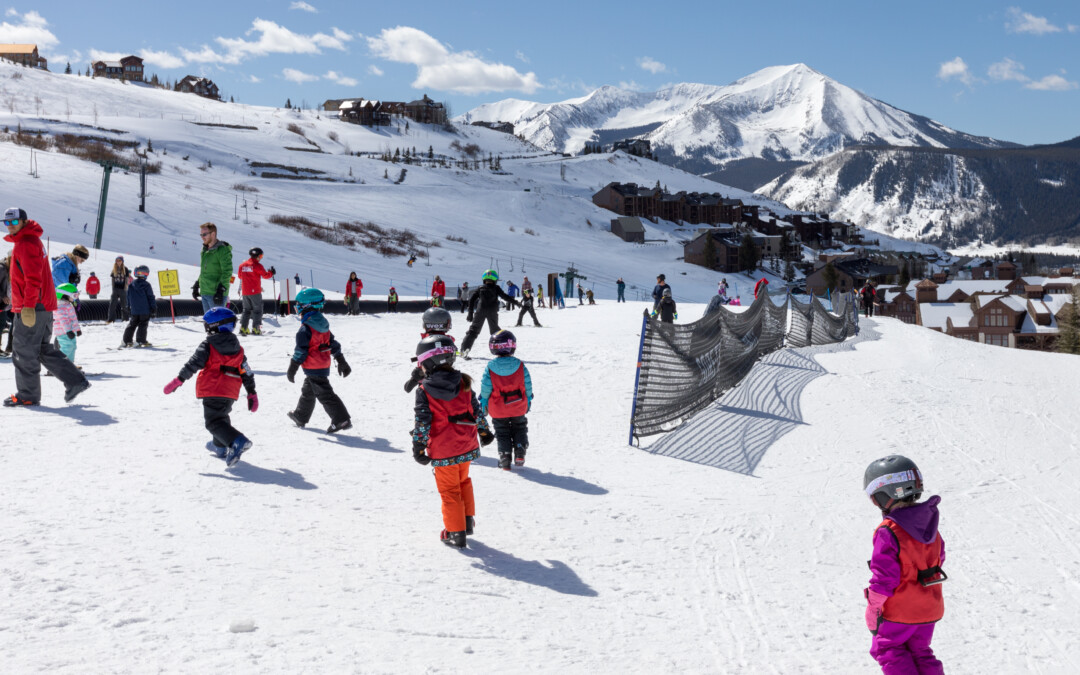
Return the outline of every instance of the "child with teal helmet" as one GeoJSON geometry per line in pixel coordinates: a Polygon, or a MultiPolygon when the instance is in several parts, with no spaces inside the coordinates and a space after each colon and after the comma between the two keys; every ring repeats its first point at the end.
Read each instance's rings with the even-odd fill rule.
{"type": "Polygon", "coordinates": [[[305,375],[299,400],[295,408],[286,414],[298,427],[303,428],[309,422],[317,400],[332,420],[326,432],[331,434],[351,428],[351,416],[340,398],[334,391],[329,380],[331,359],[335,361],[338,374],[346,378],[352,371],[345,359],[339,342],[335,339],[328,322],[322,311],[326,298],[318,288],[306,288],[297,295],[296,302],[301,325],[296,335],[296,345],[286,373],[289,383],[295,382],[295,375],[302,367],[305,375]]]}
{"type": "Polygon", "coordinates": [[[82,334],[77,315],[78,299],[79,291],[73,283],[64,283],[57,287],[56,291],[57,301],[57,309],[54,313],[53,333],[55,346],[61,350],[68,359],[74,363],[77,337],[82,334]]]}

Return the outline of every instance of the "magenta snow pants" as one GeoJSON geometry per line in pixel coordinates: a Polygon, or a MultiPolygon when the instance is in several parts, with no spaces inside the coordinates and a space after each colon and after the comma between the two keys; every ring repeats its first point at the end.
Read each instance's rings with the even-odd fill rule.
{"type": "Polygon", "coordinates": [[[943,664],[936,659],[930,646],[935,624],[921,624],[913,625],[882,621],[877,633],[873,638],[870,654],[877,661],[885,675],[943,675],[943,664]]]}

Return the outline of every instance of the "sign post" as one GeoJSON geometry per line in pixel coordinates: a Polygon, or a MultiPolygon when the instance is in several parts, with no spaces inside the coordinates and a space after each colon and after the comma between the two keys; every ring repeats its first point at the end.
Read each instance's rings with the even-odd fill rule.
{"type": "Polygon", "coordinates": [[[175,312],[173,302],[173,296],[180,294],[180,287],[178,274],[178,270],[162,270],[158,272],[158,278],[160,295],[169,297],[170,307],[170,312],[172,316],[172,323],[175,324],[175,312]]]}

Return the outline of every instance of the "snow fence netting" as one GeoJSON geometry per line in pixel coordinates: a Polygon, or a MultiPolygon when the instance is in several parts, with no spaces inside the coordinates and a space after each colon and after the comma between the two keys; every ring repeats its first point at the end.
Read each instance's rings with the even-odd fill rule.
{"type": "Polygon", "coordinates": [[[631,436],[638,438],[672,430],[684,421],[713,402],[743,379],[762,356],[782,347],[800,347],[838,342],[855,335],[858,327],[851,293],[833,298],[834,312],[830,312],[816,296],[807,304],[786,296],[780,305],[766,294],[760,294],[745,311],[737,312],[725,307],[690,324],[670,324],[645,316],[633,410],[631,436]]]}

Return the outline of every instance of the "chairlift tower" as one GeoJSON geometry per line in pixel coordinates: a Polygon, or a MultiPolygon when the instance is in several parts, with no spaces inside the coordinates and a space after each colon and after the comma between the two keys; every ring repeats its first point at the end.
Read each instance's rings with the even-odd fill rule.
{"type": "Polygon", "coordinates": [[[104,218],[106,210],[110,177],[113,169],[118,168],[124,170],[130,170],[130,167],[124,164],[107,160],[99,160],[97,163],[103,167],[103,178],[99,200],[99,204],[93,248],[100,249],[103,235],[104,218]]]}

